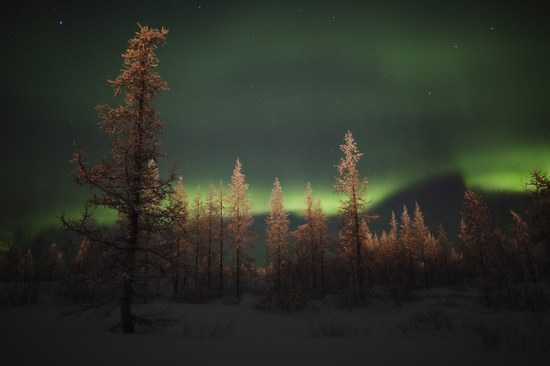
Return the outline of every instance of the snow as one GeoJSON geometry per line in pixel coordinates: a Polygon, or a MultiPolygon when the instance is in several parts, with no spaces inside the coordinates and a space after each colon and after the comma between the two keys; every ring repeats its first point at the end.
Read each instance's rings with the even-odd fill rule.
{"type": "Polygon", "coordinates": [[[526,333],[508,334],[510,342],[502,342],[495,348],[484,347],[475,326],[481,321],[491,324],[522,324],[528,332],[537,332],[528,319],[534,319],[542,326],[548,324],[548,314],[537,315],[506,311],[490,312],[480,306],[469,292],[436,289],[422,294],[422,299],[398,307],[383,301],[376,301],[366,308],[351,310],[338,308],[329,302],[317,302],[312,310],[292,313],[269,313],[255,308],[256,297],[247,293],[238,305],[228,305],[219,300],[206,304],[155,303],[146,305],[143,309],[169,309],[170,316],[181,321],[177,324],[157,333],[126,335],[106,331],[116,320],[116,314],[106,320],[81,315],[69,318],[57,318],[61,310],[54,298],[45,299],[38,305],[0,309],[3,365],[249,365],[452,365],[532,365],[550,358],[547,328],[544,343],[520,347],[526,333]],[[452,327],[445,322],[438,322],[439,317],[444,320],[451,319],[452,327]],[[519,347],[512,347],[516,340],[519,347]]]}

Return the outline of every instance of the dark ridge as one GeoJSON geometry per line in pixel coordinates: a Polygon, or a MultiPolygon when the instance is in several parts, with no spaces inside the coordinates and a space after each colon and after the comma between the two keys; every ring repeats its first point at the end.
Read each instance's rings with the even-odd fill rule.
{"type": "Polygon", "coordinates": [[[373,231],[380,233],[384,230],[389,230],[389,224],[393,210],[399,220],[404,205],[412,216],[415,206],[415,202],[418,202],[425,217],[426,223],[433,232],[437,231],[439,224],[443,224],[450,235],[454,235],[458,224],[464,192],[466,188],[462,175],[456,171],[448,174],[437,176],[412,185],[396,193],[373,207],[370,212],[379,216],[378,220],[374,221],[371,226],[373,231]]]}
{"type": "MultiPolygon", "coordinates": [[[[458,232],[458,228],[462,207],[464,193],[467,188],[461,173],[456,172],[442,175],[431,178],[413,185],[400,191],[373,207],[370,212],[379,216],[378,220],[371,223],[371,230],[380,234],[384,230],[389,230],[389,224],[392,210],[399,219],[405,205],[412,216],[415,206],[415,202],[418,202],[425,217],[426,222],[432,232],[436,235],[439,224],[443,225],[451,238],[455,238],[458,232]]],[[[516,192],[485,192],[477,190],[488,205],[494,223],[506,228],[510,218],[509,211],[511,208],[525,217],[529,206],[528,193],[516,192]]]]}

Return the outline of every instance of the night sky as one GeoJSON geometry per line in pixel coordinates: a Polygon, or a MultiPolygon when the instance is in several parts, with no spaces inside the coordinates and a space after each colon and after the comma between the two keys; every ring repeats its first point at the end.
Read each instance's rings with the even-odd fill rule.
{"type": "Polygon", "coordinates": [[[542,8],[520,2],[509,5],[499,2],[404,1],[318,2],[195,2],[191,1],[106,3],[90,2],[53,3],[4,9],[1,37],[2,109],[0,204],[0,227],[19,225],[38,229],[56,225],[59,212],[77,213],[89,192],[74,185],[69,162],[76,146],[88,146],[95,160],[108,153],[109,145],[105,133],[97,128],[96,103],[118,103],[106,81],[115,78],[122,65],[121,54],[139,24],[169,28],[168,44],[159,51],[160,71],[170,88],[157,103],[166,126],[163,138],[169,158],[162,166],[175,161],[191,194],[197,186],[229,179],[236,157],[241,159],[250,187],[254,212],[264,214],[275,175],[281,180],[289,210],[302,211],[306,181],[310,181],[330,215],[336,212],[336,198],[333,192],[335,167],[340,155],[338,148],[347,129],[352,131],[364,155],[360,168],[370,181],[368,193],[373,205],[410,185],[446,173],[461,173],[466,184],[481,190],[521,191],[532,169],[550,170],[550,132],[548,94],[550,82],[550,25],[542,8]]]}

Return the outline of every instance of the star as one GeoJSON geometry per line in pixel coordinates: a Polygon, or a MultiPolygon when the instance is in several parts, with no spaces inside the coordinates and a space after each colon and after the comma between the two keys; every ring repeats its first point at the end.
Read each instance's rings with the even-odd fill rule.
{"type": "Polygon", "coordinates": [[[63,20],[60,20],[59,23],[60,26],[63,25],[63,20]]]}

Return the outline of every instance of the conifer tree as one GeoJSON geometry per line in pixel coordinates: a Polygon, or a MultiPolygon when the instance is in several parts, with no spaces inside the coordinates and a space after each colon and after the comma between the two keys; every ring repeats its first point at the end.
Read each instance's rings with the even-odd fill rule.
{"type": "Polygon", "coordinates": [[[492,232],[490,224],[489,211],[486,205],[480,196],[469,188],[465,193],[464,198],[459,238],[462,242],[464,248],[472,259],[471,264],[476,271],[481,283],[484,299],[489,306],[493,305],[490,295],[491,284],[490,283],[490,272],[489,259],[492,253],[490,238],[492,232]]]}
{"type": "Polygon", "coordinates": [[[224,247],[224,210],[226,206],[225,186],[222,180],[220,180],[219,187],[216,192],[217,202],[217,207],[218,211],[217,213],[219,221],[219,280],[220,284],[219,285],[220,293],[223,293],[224,283],[223,277],[224,269],[224,254],[225,256],[224,247]]]}
{"type": "Polygon", "coordinates": [[[139,30],[129,42],[128,48],[123,55],[124,64],[121,75],[109,83],[115,88],[115,96],[124,95],[123,104],[117,107],[102,105],[98,107],[101,128],[105,130],[113,145],[109,155],[95,166],[90,167],[86,150],[78,150],[73,158],[78,184],[92,187],[96,191],[86,202],[83,217],[75,221],[62,216],[62,221],[66,228],[80,234],[89,239],[92,244],[103,246],[105,271],[102,280],[119,283],[121,292],[119,299],[122,332],[133,333],[135,322],[148,323],[144,316],[139,316],[133,312],[134,298],[143,284],[139,277],[145,254],[171,261],[170,257],[159,247],[152,248],[147,245],[147,238],[167,231],[177,218],[177,211],[170,205],[155,205],[170,194],[175,176],[172,170],[168,177],[155,182],[147,178],[156,174],[148,162],[157,160],[163,156],[159,136],[163,128],[154,100],[168,87],[156,70],[159,60],[156,54],[157,48],[166,42],[167,29],[154,29],[140,26],[139,30]],[[93,210],[99,206],[107,207],[118,213],[118,226],[114,229],[99,227],[93,223],[93,210]],[[155,213],[148,210],[154,203],[155,213]]]}
{"type": "Polygon", "coordinates": [[[439,270],[439,277],[445,277],[447,285],[450,286],[451,284],[450,258],[451,254],[451,249],[447,233],[442,224],[440,224],[439,227],[437,241],[438,250],[437,253],[437,263],[439,270]]]}
{"type": "Polygon", "coordinates": [[[315,239],[315,219],[313,215],[314,204],[313,193],[312,185],[308,182],[306,186],[306,209],[304,213],[304,217],[306,222],[305,226],[303,228],[304,231],[303,236],[303,241],[307,246],[306,252],[308,252],[310,260],[310,266],[311,282],[313,293],[317,293],[316,265],[316,257],[317,247],[315,239]]]}
{"type": "Polygon", "coordinates": [[[430,240],[429,233],[428,229],[424,222],[424,218],[419,205],[416,201],[415,205],[415,209],[412,227],[413,231],[412,235],[413,235],[414,244],[413,247],[417,249],[419,253],[422,264],[424,276],[425,284],[426,288],[429,288],[428,272],[427,251],[427,245],[430,240]]]}
{"type": "Polygon", "coordinates": [[[214,186],[210,183],[206,198],[206,204],[207,238],[207,287],[209,292],[211,290],[212,280],[212,258],[213,260],[212,244],[214,237],[214,227],[217,209],[217,201],[215,195],[215,190],[214,186]]]}
{"type": "Polygon", "coordinates": [[[185,188],[182,177],[180,176],[172,193],[171,198],[175,207],[179,207],[179,219],[173,224],[173,231],[174,239],[172,252],[174,260],[170,263],[173,294],[174,299],[177,299],[180,285],[180,275],[181,270],[187,272],[189,257],[189,229],[190,225],[189,218],[189,204],[188,195],[185,188]]]}
{"type": "Polygon", "coordinates": [[[316,251],[318,252],[319,260],[321,295],[324,299],[326,293],[325,272],[325,259],[329,237],[328,236],[328,225],[327,216],[321,205],[321,201],[317,199],[314,204],[312,209],[313,227],[315,230],[314,241],[316,244],[316,251]]]}
{"type": "Polygon", "coordinates": [[[548,278],[550,275],[550,178],[548,174],[538,170],[531,172],[531,179],[528,183],[527,187],[531,200],[532,205],[531,210],[531,237],[535,244],[541,246],[543,250],[541,254],[544,265],[544,272],[548,278]]]}
{"type": "Polygon", "coordinates": [[[412,224],[411,219],[406,206],[403,206],[403,211],[401,217],[401,222],[400,241],[402,245],[405,249],[407,254],[408,262],[408,274],[409,282],[414,284],[416,275],[415,271],[414,258],[415,254],[414,249],[414,241],[412,224]]]}
{"type": "Polygon", "coordinates": [[[288,249],[287,244],[289,221],[288,214],[284,208],[283,203],[283,192],[278,178],[276,178],[273,187],[269,203],[270,207],[270,212],[266,219],[267,228],[266,229],[268,249],[270,254],[269,257],[274,264],[276,275],[275,288],[280,291],[282,284],[282,269],[288,249]]]}
{"type": "Polygon", "coordinates": [[[336,192],[343,193],[347,198],[340,201],[339,211],[341,218],[341,242],[345,245],[351,246],[351,250],[354,254],[354,263],[355,293],[358,301],[362,303],[365,299],[365,282],[364,278],[365,274],[363,262],[361,229],[360,227],[362,218],[366,217],[365,196],[368,182],[366,178],[361,178],[357,166],[362,155],[359,151],[356,143],[351,132],[347,131],[344,138],[344,144],[340,145],[340,149],[344,155],[336,166],[338,174],[335,186],[336,192]]]}
{"type": "Polygon", "coordinates": [[[199,297],[200,287],[201,261],[204,242],[206,218],[206,210],[199,187],[194,197],[193,202],[191,222],[193,234],[194,254],[194,276],[195,296],[199,297]]]}
{"type": "Polygon", "coordinates": [[[235,253],[236,297],[240,298],[241,283],[240,278],[242,262],[246,259],[245,250],[251,246],[252,233],[250,228],[253,222],[253,218],[250,212],[250,205],[248,195],[248,185],[245,181],[245,176],[242,172],[242,165],[239,159],[237,159],[231,179],[231,191],[228,202],[230,222],[228,228],[232,245],[235,253]]]}
{"type": "MultiPolygon", "coordinates": [[[[386,239],[381,241],[386,243],[386,264],[385,268],[387,272],[383,274],[383,278],[387,278],[389,291],[395,303],[400,304],[406,288],[406,271],[405,269],[407,261],[403,246],[400,241],[399,232],[399,224],[396,217],[395,212],[392,211],[390,222],[390,231],[386,239]]],[[[408,231],[409,227],[405,230],[408,231]]]]}
{"type": "Polygon", "coordinates": [[[512,217],[512,228],[511,239],[512,245],[516,252],[518,257],[523,278],[526,283],[537,283],[537,278],[531,246],[528,226],[519,214],[510,209],[510,213],[512,217]]]}
{"type": "Polygon", "coordinates": [[[50,245],[50,250],[49,248],[47,267],[48,275],[48,279],[51,280],[55,278],[59,272],[60,268],[58,265],[59,263],[60,257],[60,255],[62,259],[62,253],[57,249],[57,245],[55,242],[50,245]]]}

